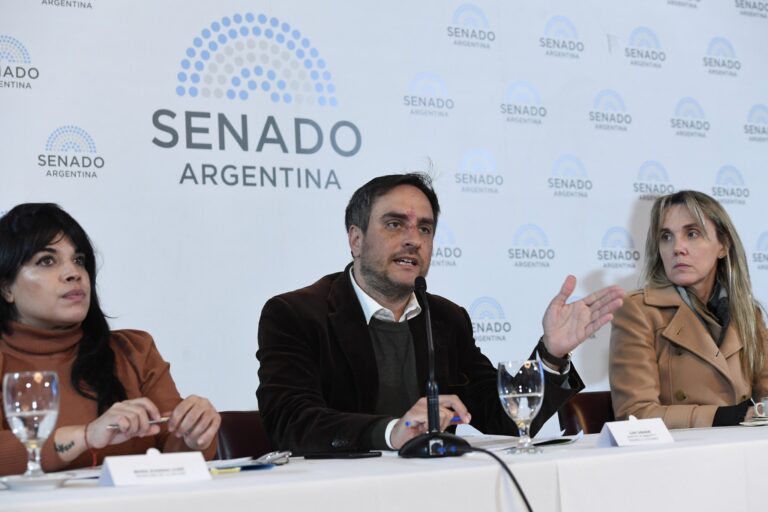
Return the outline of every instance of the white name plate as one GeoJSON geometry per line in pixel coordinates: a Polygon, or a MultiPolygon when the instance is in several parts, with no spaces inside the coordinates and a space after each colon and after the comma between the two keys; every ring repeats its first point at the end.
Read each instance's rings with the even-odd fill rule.
{"type": "Polygon", "coordinates": [[[111,456],[105,458],[99,482],[103,486],[124,486],[162,484],[210,480],[211,476],[201,452],[181,452],[183,453],[159,454],[149,453],[145,455],[111,456]]]}
{"type": "Polygon", "coordinates": [[[598,441],[597,446],[601,447],[616,446],[633,446],[672,443],[674,440],[661,418],[639,419],[629,418],[631,419],[626,421],[606,422],[602,429],[598,441]]]}

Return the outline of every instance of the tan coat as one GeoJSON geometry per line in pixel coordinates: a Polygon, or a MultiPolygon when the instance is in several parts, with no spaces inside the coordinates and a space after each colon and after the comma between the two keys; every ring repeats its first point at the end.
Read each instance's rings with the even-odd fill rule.
{"type": "MultiPolygon", "coordinates": [[[[646,288],[629,294],[622,307],[614,316],[611,335],[609,372],[613,406],[617,419],[625,419],[631,414],[639,418],[661,417],[668,428],[711,427],[718,406],[735,405],[751,397],[758,399],[768,395],[768,365],[751,383],[747,380],[741,365],[740,356],[743,346],[735,327],[730,325],[719,348],[708,331],[693,311],[684,303],[674,287],[646,288]]],[[[765,328],[760,320],[760,329],[765,328]]]]}

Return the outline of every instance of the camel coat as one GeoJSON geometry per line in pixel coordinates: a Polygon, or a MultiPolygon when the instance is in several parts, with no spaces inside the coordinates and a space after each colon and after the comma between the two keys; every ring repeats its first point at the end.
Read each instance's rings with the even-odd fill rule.
{"type": "MultiPolygon", "coordinates": [[[[768,365],[750,382],[741,366],[742,342],[733,324],[729,325],[720,348],[693,311],[683,301],[673,286],[662,288],[646,288],[629,294],[622,307],[614,316],[611,333],[609,374],[613,406],[617,420],[626,419],[630,414],[640,418],[661,417],[668,428],[711,427],[717,407],[737,404],[751,397],[758,399],[768,395],[768,365]]],[[[761,318],[758,323],[766,340],[765,328],[761,318]]]]}

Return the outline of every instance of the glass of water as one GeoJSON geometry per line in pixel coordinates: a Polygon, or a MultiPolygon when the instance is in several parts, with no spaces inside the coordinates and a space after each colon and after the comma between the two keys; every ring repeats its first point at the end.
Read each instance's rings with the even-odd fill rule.
{"type": "Polygon", "coordinates": [[[48,371],[6,373],[3,380],[3,401],[5,417],[13,433],[26,447],[28,454],[27,469],[23,477],[38,477],[44,475],[40,462],[40,454],[42,446],[55,427],[59,408],[59,387],[57,373],[48,371]]]}
{"type": "Polygon", "coordinates": [[[542,451],[534,446],[529,435],[530,424],[540,409],[544,391],[544,379],[542,363],[536,360],[500,362],[498,366],[498,391],[502,406],[507,414],[517,425],[519,432],[518,445],[508,451],[512,453],[519,453],[532,454],[542,451]]]}

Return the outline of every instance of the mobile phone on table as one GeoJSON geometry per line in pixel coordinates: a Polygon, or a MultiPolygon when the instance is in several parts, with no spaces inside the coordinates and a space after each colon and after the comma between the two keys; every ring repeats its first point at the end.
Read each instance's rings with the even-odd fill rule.
{"type": "Polygon", "coordinates": [[[305,459],[355,459],[379,457],[383,454],[379,451],[365,451],[363,452],[312,452],[303,454],[305,459]]]}

